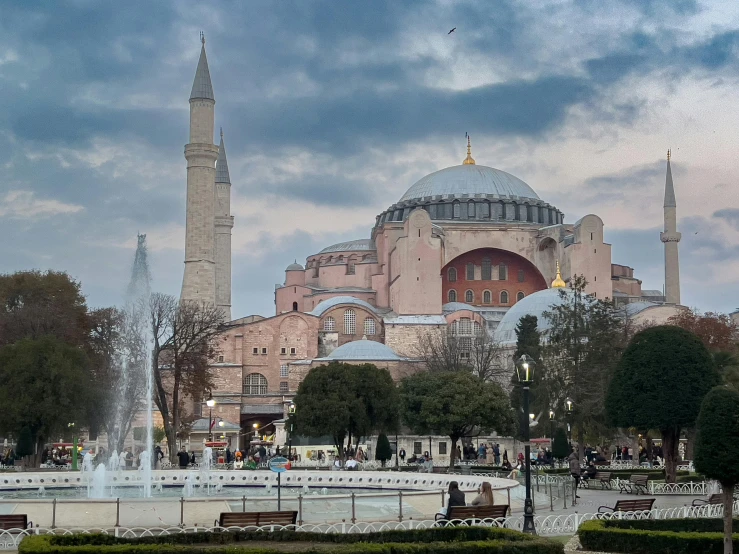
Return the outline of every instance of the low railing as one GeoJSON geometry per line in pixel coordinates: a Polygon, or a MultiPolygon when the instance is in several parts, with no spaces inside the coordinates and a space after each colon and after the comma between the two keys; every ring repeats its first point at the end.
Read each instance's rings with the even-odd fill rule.
{"type": "MultiPolygon", "coordinates": [[[[57,528],[36,527],[32,529],[15,529],[0,531],[0,549],[16,550],[25,536],[45,534],[66,535],[74,533],[100,533],[129,538],[147,536],[158,536],[197,532],[221,532],[225,530],[256,531],[268,532],[283,529],[289,529],[302,532],[339,533],[366,533],[379,531],[420,529],[433,527],[439,524],[433,520],[419,520],[407,519],[400,521],[370,522],[344,522],[333,524],[312,524],[306,523],[293,526],[231,527],[225,529],[218,526],[205,526],[117,527],[57,528]]],[[[545,516],[535,515],[534,520],[537,533],[542,536],[553,536],[574,534],[583,522],[595,519],[664,519],[687,518],[717,518],[723,515],[723,505],[706,505],[698,507],[682,507],[633,512],[591,513],[577,513],[545,516]]],[[[523,515],[504,518],[476,520],[452,520],[451,524],[464,525],[476,525],[521,530],[523,525],[523,515]]],[[[739,510],[739,500],[732,506],[735,511],[739,510]]]]}

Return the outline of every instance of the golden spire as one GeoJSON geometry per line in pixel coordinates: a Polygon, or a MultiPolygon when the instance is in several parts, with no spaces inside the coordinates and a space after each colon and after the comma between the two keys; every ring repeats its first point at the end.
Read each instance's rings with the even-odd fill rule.
{"type": "Polygon", "coordinates": [[[672,150],[668,149],[667,154],[667,160],[669,163],[671,156],[671,151],[672,150]]]}
{"type": "Polygon", "coordinates": [[[552,281],[551,286],[553,288],[566,288],[566,284],[561,275],[559,260],[556,263],[556,278],[552,281]]]}
{"type": "Polygon", "coordinates": [[[467,139],[468,137],[467,151],[467,155],[466,159],[461,162],[465,165],[475,165],[475,161],[471,156],[471,150],[470,137],[468,134],[467,139]]]}

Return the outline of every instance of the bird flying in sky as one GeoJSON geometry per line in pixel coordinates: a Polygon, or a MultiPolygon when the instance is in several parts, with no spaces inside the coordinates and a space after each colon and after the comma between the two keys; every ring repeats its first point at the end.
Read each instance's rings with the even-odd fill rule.
{"type": "Polygon", "coordinates": [[[448,35],[456,31],[456,27],[455,27],[451,29],[448,33],[448,35]]]}

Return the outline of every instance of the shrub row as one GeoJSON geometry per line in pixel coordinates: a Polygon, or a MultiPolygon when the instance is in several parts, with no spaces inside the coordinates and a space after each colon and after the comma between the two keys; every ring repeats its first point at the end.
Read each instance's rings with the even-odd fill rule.
{"type": "Polygon", "coordinates": [[[209,554],[277,554],[284,551],[275,548],[250,546],[250,541],[304,543],[304,548],[290,547],[291,552],[317,552],[316,543],[332,543],[341,545],[330,549],[332,554],[522,554],[563,554],[563,545],[544,539],[529,536],[519,532],[505,529],[460,526],[429,529],[425,530],[389,531],[364,534],[339,534],[309,533],[289,531],[264,532],[252,531],[213,533],[186,533],[162,536],[133,538],[117,538],[111,535],[93,534],[31,536],[24,539],[19,546],[19,554],[91,554],[95,552],[115,554],[151,554],[157,552],[168,554],[202,554],[205,545],[209,554]]]}
{"type": "MultiPolygon", "coordinates": [[[[723,554],[723,534],[719,532],[680,532],[664,530],[648,530],[621,528],[609,525],[605,520],[592,520],[583,523],[578,530],[578,534],[581,544],[585,550],[602,551],[631,554],[652,554],[656,552],[664,554],[723,554]]],[[[734,549],[739,549],[739,534],[733,534],[734,549]]]]}
{"type": "MultiPolygon", "coordinates": [[[[610,528],[644,530],[659,531],[692,532],[723,532],[723,519],[717,518],[683,518],[679,519],[669,519],[655,520],[651,519],[631,520],[605,520],[605,528],[610,528]]],[[[739,532],[739,518],[733,518],[733,532],[739,532]]]]}

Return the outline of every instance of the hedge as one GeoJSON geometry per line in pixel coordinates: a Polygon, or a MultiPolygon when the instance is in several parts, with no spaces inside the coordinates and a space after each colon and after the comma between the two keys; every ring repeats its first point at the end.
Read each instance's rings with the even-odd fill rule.
{"type": "MultiPolygon", "coordinates": [[[[641,530],[687,532],[723,532],[723,519],[719,518],[682,518],[680,519],[670,519],[654,520],[650,519],[632,520],[606,520],[606,528],[632,529],[641,530]]],[[[739,532],[739,518],[733,518],[733,532],[739,532]]]]}
{"type": "MultiPolygon", "coordinates": [[[[610,524],[614,521],[593,520],[582,523],[578,530],[578,534],[581,545],[586,550],[633,554],[652,554],[656,552],[663,554],[723,554],[723,532],[679,532],[667,530],[646,530],[630,528],[621,528],[610,524]]],[[[735,533],[733,537],[733,544],[735,549],[739,549],[739,534],[735,533]]],[[[639,521],[622,521],[621,524],[635,524],[639,521]]],[[[670,520],[657,520],[650,523],[666,522],[670,520]]],[[[689,520],[671,520],[684,522],[689,520]]]]}
{"type": "Polygon", "coordinates": [[[111,535],[99,534],[51,535],[30,536],[23,539],[19,548],[19,554],[91,554],[95,552],[115,554],[151,554],[158,552],[169,554],[202,554],[205,544],[207,553],[220,554],[277,554],[285,551],[276,548],[250,546],[250,541],[306,543],[304,549],[290,548],[290,552],[326,552],[315,543],[330,543],[340,545],[329,550],[333,554],[482,554],[563,554],[563,545],[554,542],[507,529],[459,526],[448,526],[423,530],[403,530],[358,534],[312,533],[283,530],[274,532],[244,531],[208,533],[204,532],[130,538],[117,538],[111,535]]]}

